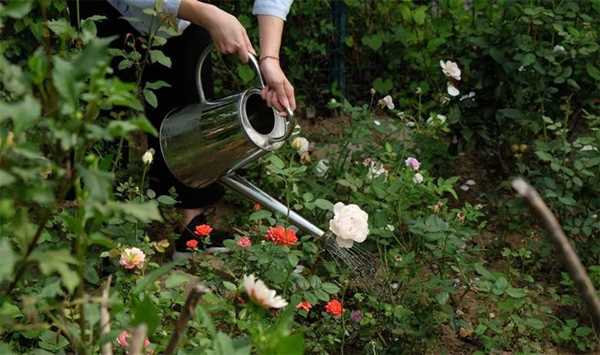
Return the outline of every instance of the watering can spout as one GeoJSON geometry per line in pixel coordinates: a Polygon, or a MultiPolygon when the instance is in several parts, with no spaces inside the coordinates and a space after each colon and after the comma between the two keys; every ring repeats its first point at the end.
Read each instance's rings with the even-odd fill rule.
{"type": "Polygon", "coordinates": [[[271,211],[287,216],[292,224],[300,228],[305,232],[317,237],[322,237],[325,233],[325,232],[274,198],[244,178],[235,174],[230,174],[222,177],[220,180],[224,185],[254,201],[259,203],[271,211]]]}

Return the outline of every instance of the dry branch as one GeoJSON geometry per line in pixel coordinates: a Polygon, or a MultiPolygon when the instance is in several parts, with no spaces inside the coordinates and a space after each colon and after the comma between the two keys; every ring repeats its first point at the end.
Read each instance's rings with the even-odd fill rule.
{"type": "Polygon", "coordinates": [[[595,289],[585,269],[576,253],[568,240],[557,219],[534,188],[522,179],[518,178],[513,181],[512,186],[527,202],[531,209],[540,220],[545,229],[547,230],[551,240],[560,253],[563,261],[590,313],[594,322],[596,330],[600,330],[600,302],[595,289]]]}
{"type": "Polygon", "coordinates": [[[130,355],[141,355],[144,348],[144,341],[146,338],[147,331],[147,327],[145,323],[142,323],[136,327],[133,332],[129,346],[128,353],[130,355]]]}
{"type": "Polygon", "coordinates": [[[205,287],[197,283],[190,291],[187,298],[183,309],[181,312],[180,316],[175,325],[175,328],[168,345],[164,353],[166,355],[170,355],[174,354],[178,344],[179,340],[184,332],[191,317],[200,299],[201,295],[210,291],[205,287]]]}
{"type": "MultiPolygon", "coordinates": [[[[101,335],[103,336],[107,335],[110,331],[111,327],[110,320],[110,314],[108,310],[109,295],[111,282],[112,280],[112,275],[109,275],[102,293],[101,304],[100,317],[100,321],[101,335]]],[[[102,355],[112,355],[113,353],[112,344],[113,343],[109,341],[102,345],[102,355]]]]}

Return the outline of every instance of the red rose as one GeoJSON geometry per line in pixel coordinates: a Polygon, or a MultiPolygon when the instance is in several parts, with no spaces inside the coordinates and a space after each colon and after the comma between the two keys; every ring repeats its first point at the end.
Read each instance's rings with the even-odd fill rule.
{"type": "Polygon", "coordinates": [[[337,317],[341,316],[344,310],[342,304],[339,300],[333,299],[327,303],[325,307],[325,311],[335,317],[337,317]]]}
{"type": "Polygon", "coordinates": [[[188,249],[195,250],[198,248],[198,241],[193,239],[186,241],[186,246],[188,249]]]}
{"type": "Polygon", "coordinates": [[[204,224],[196,226],[195,230],[195,234],[199,236],[209,236],[213,229],[210,225],[206,224],[204,224]]]}
{"type": "Polygon", "coordinates": [[[296,307],[297,309],[301,309],[307,311],[305,312],[309,312],[312,307],[312,305],[311,303],[307,301],[302,301],[304,302],[300,302],[296,307]]]}
{"type": "Polygon", "coordinates": [[[295,245],[298,240],[295,230],[290,228],[286,228],[281,226],[271,227],[267,232],[265,239],[270,241],[278,245],[283,245],[288,246],[295,245]]]}

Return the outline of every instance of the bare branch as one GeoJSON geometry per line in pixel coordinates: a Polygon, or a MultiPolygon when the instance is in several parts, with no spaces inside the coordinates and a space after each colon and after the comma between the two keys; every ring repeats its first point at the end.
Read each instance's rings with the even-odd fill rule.
{"type": "Polygon", "coordinates": [[[142,323],[136,327],[133,332],[129,346],[128,353],[130,355],[141,355],[144,348],[144,341],[146,338],[147,331],[147,327],[145,323],[142,323]]]}
{"type": "Polygon", "coordinates": [[[198,284],[191,289],[179,318],[176,323],[175,328],[168,345],[164,353],[166,355],[170,355],[174,354],[178,344],[179,340],[184,332],[191,317],[199,301],[201,296],[209,291],[205,286],[198,284]]]}
{"type": "Polygon", "coordinates": [[[512,185],[515,190],[526,200],[532,210],[539,219],[546,230],[547,230],[551,240],[560,253],[564,263],[591,315],[597,330],[600,329],[600,302],[595,289],[585,269],[554,215],[534,188],[521,178],[513,180],[512,185]]]}
{"type": "MultiPolygon", "coordinates": [[[[108,310],[109,295],[110,291],[110,287],[112,279],[112,275],[109,275],[102,293],[102,296],[100,304],[101,307],[100,312],[100,322],[101,336],[105,336],[109,333],[111,328],[110,319],[110,314],[108,310]]],[[[113,343],[109,341],[102,345],[102,355],[112,355],[113,353],[112,344],[113,343]]]]}

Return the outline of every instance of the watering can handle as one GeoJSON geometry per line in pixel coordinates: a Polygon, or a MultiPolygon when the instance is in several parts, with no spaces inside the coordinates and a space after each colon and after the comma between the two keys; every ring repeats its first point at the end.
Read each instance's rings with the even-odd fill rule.
{"type": "MultiPolygon", "coordinates": [[[[198,61],[196,69],[197,76],[196,80],[198,92],[199,92],[200,102],[203,104],[210,103],[206,98],[203,87],[202,80],[202,73],[203,67],[207,57],[211,54],[212,46],[210,43],[204,50],[201,55],[198,61]]],[[[260,85],[260,89],[265,87],[264,81],[261,74],[259,64],[255,56],[251,53],[249,53],[249,63],[257,74],[258,80],[260,85]]]]}
{"type": "MultiPolygon", "coordinates": [[[[201,104],[206,104],[210,103],[205,97],[202,81],[202,70],[207,57],[210,55],[213,46],[209,44],[204,50],[201,55],[198,62],[196,71],[197,75],[197,87],[199,94],[201,104]]],[[[294,115],[290,108],[286,107],[288,118],[285,122],[285,127],[284,134],[279,137],[270,137],[269,140],[272,143],[278,143],[287,140],[291,134],[295,125],[295,120],[294,115]]],[[[257,74],[258,80],[260,85],[260,89],[264,89],[265,85],[261,72],[258,60],[256,58],[252,53],[248,53],[249,59],[249,63],[257,74]]]]}

